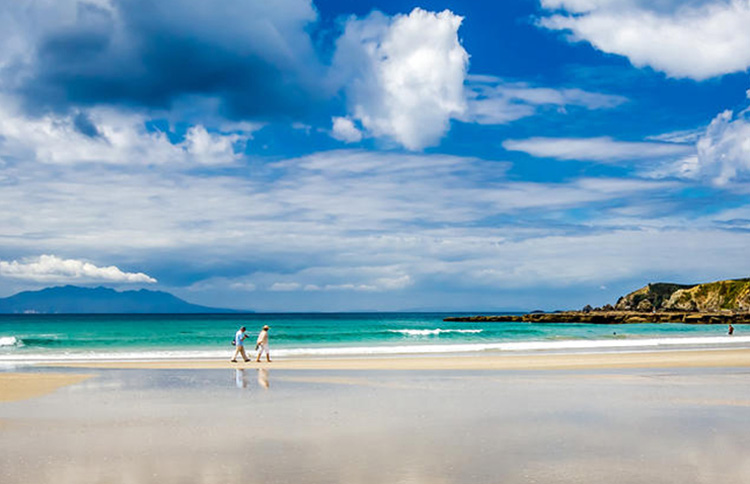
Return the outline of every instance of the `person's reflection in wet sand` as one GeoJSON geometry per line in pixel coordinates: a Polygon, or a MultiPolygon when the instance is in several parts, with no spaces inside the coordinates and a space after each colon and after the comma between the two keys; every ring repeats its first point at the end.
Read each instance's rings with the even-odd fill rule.
{"type": "Polygon", "coordinates": [[[247,386],[247,381],[244,369],[238,369],[240,368],[236,369],[235,370],[235,381],[237,388],[246,388],[247,386]]]}
{"type": "Polygon", "coordinates": [[[262,387],[266,389],[268,389],[270,385],[269,382],[268,373],[268,369],[264,368],[260,368],[259,370],[258,368],[257,378],[258,384],[262,387]]]}

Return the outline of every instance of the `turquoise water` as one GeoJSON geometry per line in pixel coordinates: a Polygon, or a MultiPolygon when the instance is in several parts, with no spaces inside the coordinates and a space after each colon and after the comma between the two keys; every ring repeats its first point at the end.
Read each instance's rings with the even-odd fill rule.
{"type": "Polygon", "coordinates": [[[744,336],[741,327],[731,339],[723,326],[668,324],[613,325],[443,322],[443,318],[457,314],[415,313],[315,314],[186,315],[0,315],[0,362],[15,362],[69,359],[125,359],[222,357],[232,350],[230,342],[239,325],[246,325],[252,340],[264,323],[271,326],[271,348],[277,356],[327,356],[440,353],[466,353],[496,351],[540,351],[623,350],[659,347],[750,345],[750,337],[744,336]]]}

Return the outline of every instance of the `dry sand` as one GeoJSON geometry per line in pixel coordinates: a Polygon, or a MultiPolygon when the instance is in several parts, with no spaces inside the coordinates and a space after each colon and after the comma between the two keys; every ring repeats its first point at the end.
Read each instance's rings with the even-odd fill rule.
{"type": "Polygon", "coordinates": [[[21,400],[38,397],[53,392],[62,387],[80,382],[91,377],[91,375],[77,374],[33,373],[0,373],[0,402],[7,402],[21,400]]]}
{"type": "Polygon", "coordinates": [[[77,363],[69,362],[50,365],[72,368],[190,369],[255,368],[265,368],[299,370],[521,370],[610,369],[627,368],[750,367],[750,349],[725,350],[666,351],[658,352],[578,354],[493,355],[489,356],[430,356],[353,358],[305,359],[282,359],[271,362],[232,363],[227,360],[183,360],[139,361],[84,362],[77,363]]]}

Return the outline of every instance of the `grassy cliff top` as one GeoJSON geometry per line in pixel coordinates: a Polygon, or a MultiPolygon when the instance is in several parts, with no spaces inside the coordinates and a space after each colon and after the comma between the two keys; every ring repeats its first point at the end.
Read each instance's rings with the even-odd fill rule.
{"type": "Polygon", "coordinates": [[[726,310],[733,311],[750,311],[750,278],[726,280],[705,283],[688,285],[667,283],[652,283],[629,294],[620,298],[615,306],[618,310],[641,311],[692,311],[705,312],[726,310]]]}

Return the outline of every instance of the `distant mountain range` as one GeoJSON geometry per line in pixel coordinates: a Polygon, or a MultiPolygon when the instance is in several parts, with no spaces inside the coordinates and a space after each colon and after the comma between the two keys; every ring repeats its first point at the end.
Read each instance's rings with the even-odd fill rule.
{"type": "Polygon", "coordinates": [[[103,287],[90,288],[68,285],[60,287],[52,287],[36,291],[25,291],[6,298],[0,298],[0,314],[19,314],[26,313],[59,314],[90,313],[94,314],[113,313],[173,313],[230,313],[241,312],[229,309],[215,308],[192,304],[166,292],[142,289],[138,290],[120,291],[103,287]]]}

